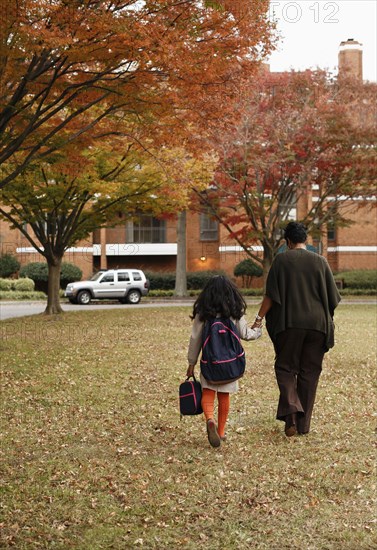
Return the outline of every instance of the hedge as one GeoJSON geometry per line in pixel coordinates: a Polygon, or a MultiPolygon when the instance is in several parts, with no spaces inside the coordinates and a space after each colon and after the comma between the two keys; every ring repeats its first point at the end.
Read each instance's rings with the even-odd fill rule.
{"type": "MultiPolygon", "coordinates": [[[[32,262],[20,268],[20,278],[26,277],[32,279],[35,284],[35,289],[39,291],[47,292],[48,282],[48,266],[46,262],[32,262]]],[[[60,283],[60,288],[65,288],[68,283],[81,280],[82,276],[82,272],[80,268],[71,263],[63,262],[61,266],[60,283]]]]}
{"type": "Polygon", "coordinates": [[[27,292],[33,292],[35,289],[35,284],[33,280],[29,278],[21,278],[13,281],[13,283],[12,290],[16,291],[27,292]]]}
{"type": "Polygon", "coordinates": [[[146,271],[145,274],[146,278],[150,281],[150,290],[174,290],[175,286],[175,273],[161,272],[150,272],[146,271]]]}
{"type": "Polygon", "coordinates": [[[13,281],[12,279],[8,279],[0,278],[0,291],[11,291],[12,289],[12,285],[13,281]]]}
{"type": "Polygon", "coordinates": [[[340,290],[341,297],[342,296],[377,296],[377,289],[372,289],[352,288],[344,288],[340,290]]]}
{"type": "Polygon", "coordinates": [[[348,271],[340,272],[335,275],[335,280],[343,281],[343,289],[362,289],[366,290],[377,289],[377,270],[354,270],[352,271],[348,271]]]}
{"type": "Polygon", "coordinates": [[[67,285],[72,282],[78,281],[82,279],[82,270],[77,266],[71,263],[63,262],[61,267],[60,284],[61,289],[65,289],[67,285]]]}
{"type": "MultiPolygon", "coordinates": [[[[335,275],[335,280],[342,280],[344,289],[349,289],[370,290],[377,289],[377,270],[355,270],[353,271],[341,272],[335,275]]],[[[150,290],[174,290],[175,286],[175,273],[169,272],[145,272],[146,276],[150,282],[150,290]]],[[[224,271],[201,271],[199,272],[191,272],[187,273],[187,284],[188,290],[201,290],[204,286],[208,279],[215,275],[224,274],[224,271]]],[[[263,290],[258,288],[250,289],[245,288],[241,290],[243,294],[251,296],[258,296],[263,294],[263,290]]]]}
{"type": "MultiPolygon", "coordinates": [[[[150,290],[174,290],[175,284],[176,274],[171,272],[151,272],[145,271],[146,278],[150,281],[150,290]]],[[[209,279],[215,275],[224,275],[224,271],[202,271],[198,272],[191,272],[187,273],[187,286],[188,290],[201,290],[209,279]]]]}
{"type": "Polygon", "coordinates": [[[5,277],[3,278],[9,277],[19,271],[20,267],[20,263],[15,257],[10,254],[0,254],[0,277],[5,277]]]}
{"type": "Polygon", "coordinates": [[[225,275],[224,271],[218,270],[220,271],[211,271],[189,272],[187,275],[187,285],[189,290],[202,290],[205,285],[208,281],[210,279],[214,276],[219,275],[225,275]]]}
{"type": "Polygon", "coordinates": [[[34,292],[34,281],[28,278],[24,278],[22,279],[0,279],[0,290],[8,292],[10,291],[29,292],[34,292]]]}
{"type": "Polygon", "coordinates": [[[46,299],[46,295],[42,292],[33,291],[27,292],[29,291],[4,291],[0,290],[0,300],[7,300],[11,301],[20,300],[37,300],[46,299]]]}
{"type": "MultiPolygon", "coordinates": [[[[150,290],[147,297],[156,298],[175,297],[173,288],[170,290],[150,290]]],[[[256,289],[240,289],[241,294],[246,297],[259,297],[263,296],[263,288],[258,288],[256,289]]],[[[200,290],[188,290],[187,297],[196,297],[200,294],[200,290]]]]}

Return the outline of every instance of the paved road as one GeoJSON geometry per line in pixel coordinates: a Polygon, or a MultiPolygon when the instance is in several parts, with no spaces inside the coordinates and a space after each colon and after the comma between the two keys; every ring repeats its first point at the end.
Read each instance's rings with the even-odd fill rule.
{"type": "MultiPolygon", "coordinates": [[[[83,311],[113,309],[138,308],[163,307],[192,306],[194,298],[189,299],[176,300],[146,299],[135,305],[128,304],[124,305],[114,302],[100,303],[102,302],[93,302],[86,306],[75,305],[68,303],[62,303],[62,307],[64,311],[83,311]]],[[[0,320],[39,314],[45,310],[46,302],[0,302],[0,320]]],[[[344,298],[339,305],[356,304],[377,304],[376,300],[372,298],[364,299],[360,297],[360,299],[348,300],[344,298]]],[[[261,298],[246,299],[249,305],[260,304],[261,298]]]]}

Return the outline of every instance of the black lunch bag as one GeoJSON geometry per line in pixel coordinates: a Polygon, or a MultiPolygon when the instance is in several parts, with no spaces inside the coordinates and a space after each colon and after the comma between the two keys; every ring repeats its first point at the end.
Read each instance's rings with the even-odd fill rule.
{"type": "Polygon", "coordinates": [[[194,375],[191,381],[189,376],[184,382],[180,384],[179,389],[179,402],[180,412],[181,416],[202,414],[203,411],[201,406],[202,390],[200,382],[196,380],[194,375]]]}

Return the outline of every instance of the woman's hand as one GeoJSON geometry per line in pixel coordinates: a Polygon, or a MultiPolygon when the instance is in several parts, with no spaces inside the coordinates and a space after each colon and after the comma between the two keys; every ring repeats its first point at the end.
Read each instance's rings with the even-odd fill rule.
{"type": "Polygon", "coordinates": [[[191,365],[189,365],[187,370],[186,375],[187,377],[191,377],[195,374],[194,373],[195,366],[191,365]]]}

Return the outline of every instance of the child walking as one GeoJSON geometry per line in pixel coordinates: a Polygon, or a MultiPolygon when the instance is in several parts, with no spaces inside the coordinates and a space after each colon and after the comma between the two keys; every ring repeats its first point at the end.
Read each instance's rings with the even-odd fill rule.
{"type": "MultiPolygon", "coordinates": [[[[244,340],[257,340],[261,335],[261,328],[252,329],[248,327],[245,315],[247,304],[235,285],[226,276],[215,276],[209,280],[195,302],[193,308],[192,318],[193,322],[188,351],[188,363],[187,376],[193,376],[195,367],[202,347],[202,334],[206,321],[218,317],[230,319],[234,322],[240,338],[244,340]]],[[[225,429],[230,407],[230,394],[238,391],[238,380],[219,385],[208,382],[201,373],[200,377],[202,388],[202,407],[206,419],[208,440],[211,446],[218,447],[225,438],[225,429]],[[218,420],[217,425],[214,418],[214,410],[216,393],[218,402],[218,420]]]]}

